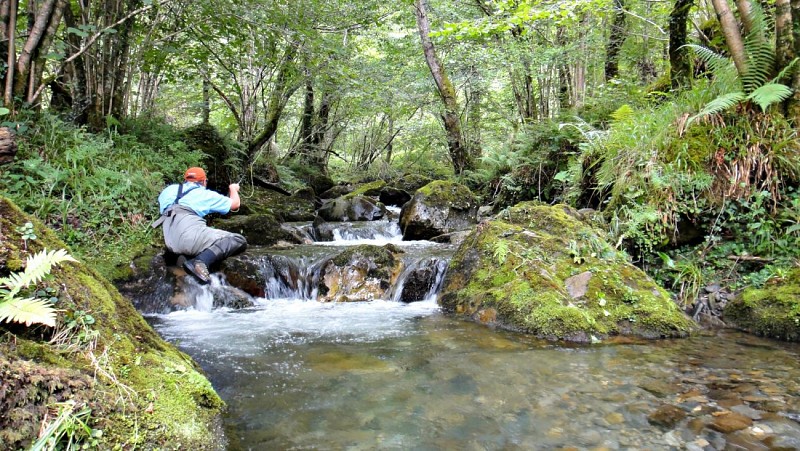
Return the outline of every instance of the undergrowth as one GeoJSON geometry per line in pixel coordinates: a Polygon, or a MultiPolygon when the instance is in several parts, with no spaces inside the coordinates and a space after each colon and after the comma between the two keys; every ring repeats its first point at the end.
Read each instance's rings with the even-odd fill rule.
{"type": "Polygon", "coordinates": [[[89,263],[109,277],[116,265],[130,261],[139,249],[153,240],[154,235],[149,225],[157,214],[156,197],[167,182],[176,181],[187,167],[198,164],[202,156],[199,152],[189,150],[183,142],[177,140],[168,126],[146,131],[148,144],[144,144],[132,134],[121,134],[111,129],[101,134],[92,134],[68,124],[51,115],[43,114],[21,119],[21,132],[16,136],[19,149],[15,162],[3,168],[4,189],[11,199],[25,211],[35,216],[57,231],[79,259],[89,263]]]}

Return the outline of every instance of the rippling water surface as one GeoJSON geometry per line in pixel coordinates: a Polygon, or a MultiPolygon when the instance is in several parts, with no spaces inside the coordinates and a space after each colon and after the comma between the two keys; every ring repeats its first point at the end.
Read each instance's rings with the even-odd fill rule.
{"type": "Polygon", "coordinates": [[[232,449],[468,449],[646,449],[650,450],[701,449],[800,449],[800,347],[726,331],[681,340],[605,343],[583,346],[562,346],[454,319],[441,314],[433,300],[410,304],[381,301],[346,304],[322,304],[312,300],[263,300],[257,308],[242,311],[178,312],[149,318],[163,337],[176,343],[200,363],[229,407],[226,425],[232,449]],[[678,407],[687,415],[657,427],[647,418],[667,403],[678,407]],[[755,421],[733,433],[714,423],[734,412],[755,421]]]}

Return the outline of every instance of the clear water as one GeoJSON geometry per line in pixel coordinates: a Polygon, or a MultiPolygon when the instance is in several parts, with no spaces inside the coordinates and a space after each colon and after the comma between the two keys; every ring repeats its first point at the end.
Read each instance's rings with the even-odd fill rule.
{"type": "MultiPolygon", "coordinates": [[[[226,423],[232,449],[549,449],[568,447],[579,449],[681,449],[698,440],[730,446],[741,441],[748,443],[762,431],[792,445],[786,449],[800,449],[800,424],[785,415],[800,413],[800,347],[730,332],[681,340],[607,344],[577,347],[560,346],[454,319],[441,314],[433,301],[409,304],[379,301],[369,303],[329,304],[289,299],[264,301],[258,308],[244,311],[178,312],[152,319],[160,333],[198,360],[229,407],[226,423]],[[712,410],[728,397],[757,410],[764,417],[743,433],[721,434],[710,429],[692,430],[691,419],[713,420],[712,410]],[[664,403],[701,410],[667,430],[650,425],[646,417],[664,403]]],[[[752,446],[738,449],[772,449],[752,446]]]]}
{"type": "Polygon", "coordinates": [[[800,449],[800,345],[775,342],[731,331],[711,332],[688,339],[645,342],[622,341],[583,346],[559,345],[508,332],[495,330],[441,314],[434,299],[409,304],[387,301],[335,304],[299,299],[262,299],[255,308],[244,310],[210,310],[199,304],[197,309],[148,318],[158,331],[198,361],[229,407],[225,422],[231,450],[299,449],[530,450],[570,449],[581,450],[757,450],[800,449]],[[741,431],[724,433],[713,430],[709,425],[731,409],[758,419],[741,431]],[[689,415],[670,427],[653,426],[647,418],[665,404],[677,405],[689,415]]]}

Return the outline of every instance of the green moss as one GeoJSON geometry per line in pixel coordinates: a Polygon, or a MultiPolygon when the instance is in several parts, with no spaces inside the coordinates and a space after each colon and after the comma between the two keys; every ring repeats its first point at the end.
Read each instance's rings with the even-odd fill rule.
{"type": "MultiPolygon", "coordinates": [[[[86,399],[92,409],[93,427],[104,430],[100,448],[131,447],[182,449],[221,449],[223,437],[216,433],[223,404],[209,383],[189,357],[162,340],[127,300],[120,295],[111,283],[96,271],[79,263],[67,263],[53,269],[50,283],[61,288],[59,306],[63,315],[78,310],[91,314],[97,320],[88,328],[98,332],[95,347],[69,336],[59,337],[61,343],[76,343],[74,347],[54,346],[48,343],[50,331],[45,335],[32,333],[35,329],[13,328],[17,336],[0,343],[0,355],[10,357],[11,373],[30,374],[33,382],[39,380],[37,374],[53,375],[55,386],[68,386],[71,390],[64,397],[86,399]],[[68,381],[77,379],[80,374],[88,376],[95,382],[72,387],[68,381]]],[[[15,239],[8,231],[28,220],[33,221],[38,239],[29,243],[29,253],[45,249],[67,248],[53,233],[36,220],[23,214],[10,201],[0,198],[0,231],[10,239],[0,242],[0,268],[8,268],[7,261],[22,258],[24,251],[6,244],[15,239]]],[[[21,398],[8,391],[0,390],[0,404],[14,403],[15,408],[29,413],[24,422],[10,422],[0,419],[0,436],[5,436],[20,428],[39,428],[48,404],[62,398],[47,397],[21,398]]],[[[22,448],[29,446],[32,434],[23,438],[15,447],[22,448]]],[[[7,325],[0,325],[0,329],[10,330],[7,325]]],[[[64,317],[57,320],[63,326],[64,317]]]]}
{"type": "Polygon", "coordinates": [[[788,341],[800,341],[800,269],[795,269],[789,273],[785,279],[779,283],[763,289],[747,289],[726,306],[724,313],[725,320],[743,329],[755,334],[788,341]]]}
{"type": "Polygon", "coordinates": [[[452,260],[440,301],[445,311],[460,312],[476,318],[483,309],[494,309],[498,313],[496,321],[501,326],[547,338],[585,341],[592,338],[620,334],[630,334],[647,337],[683,336],[695,326],[660,287],[616,252],[604,252],[610,246],[589,226],[574,218],[561,206],[551,207],[533,203],[525,203],[506,211],[510,222],[495,220],[484,224],[464,241],[452,260]],[[568,292],[566,282],[570,277],[585,272],[590,273],[585,295],[573,299],[568,292]]]}
{"type": "Polygon", "coordinates": [[[415,196],[424,196],[427,204],[447,206],[460,210],[465,210],[473,207],[477,205],[477,201],[475,195],[465,186],[449,181],[437,180],[428,184],[417,190],[415,196]]]}
{"type": "Polygon", "coordinates": [[[372,182],[366,183],[359,186],[354,190],[342,197],[349,200],[354,198],[358,196],[377,196],[380,194],[380,190],[385,186],[386,186],[386,182],[382,180],[378,180],[372,182]]]}

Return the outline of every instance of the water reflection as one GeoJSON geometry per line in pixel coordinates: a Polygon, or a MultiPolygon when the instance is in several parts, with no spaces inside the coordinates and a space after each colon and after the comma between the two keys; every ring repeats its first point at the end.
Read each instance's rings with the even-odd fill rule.
{"type": "Polygon", "coordinates": [[[433,301],[409,304],[380,301],[369,303],[331,304],[294,300],[270,300],[248,311],[179,312],[150,318],[160,333],[197,359],[230,407],[226,422],[233,449],[664,449],[800,449],[800,424],[792,417],[800,412],[800,347],[728,331],[689,339],[652,342],[634,341],[586,346],[562,346],[442,316],[433,301]],[[734,414],[749,418],[752,424],[735,432],[726,430],[734,414]],[[683,418],[653,416],[664,405],[675,406],[683,418]]]}

